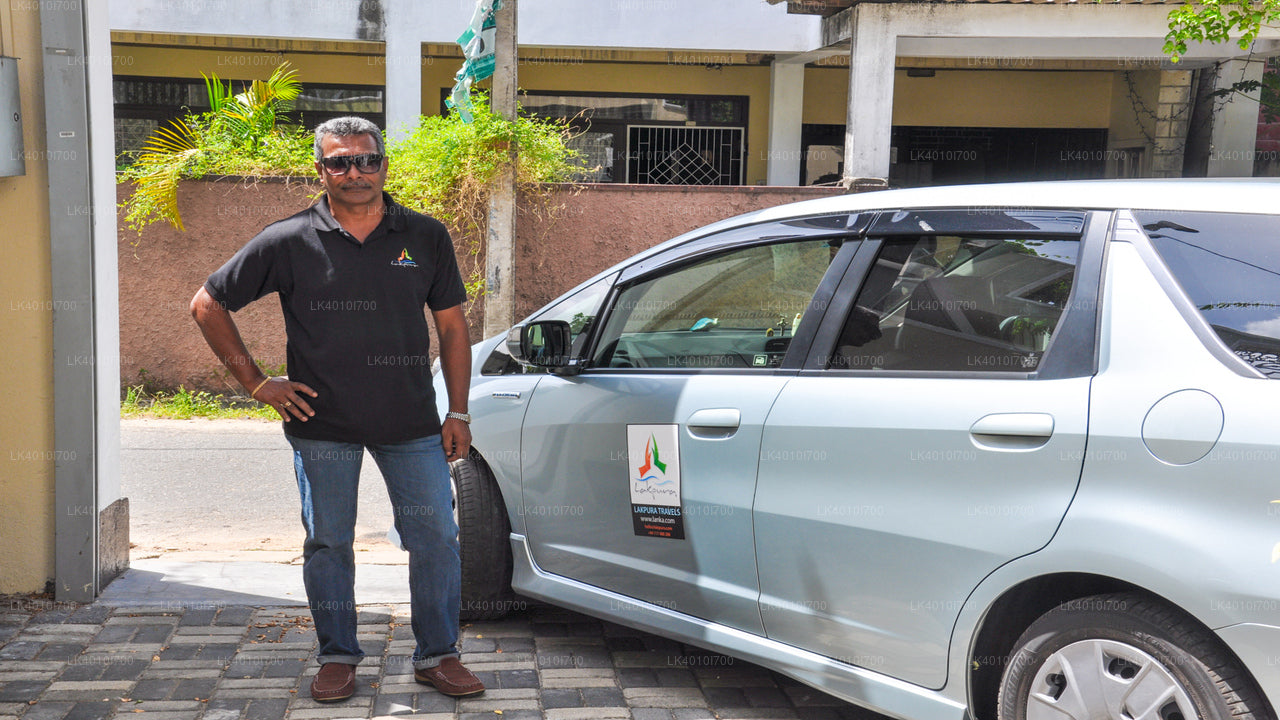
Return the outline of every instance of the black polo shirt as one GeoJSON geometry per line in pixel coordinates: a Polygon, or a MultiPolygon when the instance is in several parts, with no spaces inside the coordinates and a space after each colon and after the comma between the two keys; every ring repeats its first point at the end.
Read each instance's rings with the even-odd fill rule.
{"type": "Polygon", "coordinates": [[[447,229],[438,221],[397,204],[384,192],[386,211],[380,224],[362,244],[345,231],[331,215],[326,196],[305,211],[268,226],[207,279],[205,290],[232,313],[271,292],[277,292],[286,322],[288,376],[313,388],[319,396],[305,399],[316,412],[306,423],[296,419],[283,424],[286,433],[301,438],[363,443],[400,442],[440,433],[440,422],[435,405],[429,361],[430,338],[423,305],[437,311],[461,304],[467,298],[447,229]]]}

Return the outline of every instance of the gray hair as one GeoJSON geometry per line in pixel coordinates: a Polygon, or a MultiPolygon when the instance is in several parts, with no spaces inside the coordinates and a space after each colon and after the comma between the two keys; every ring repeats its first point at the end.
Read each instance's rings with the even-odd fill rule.
{"type": "Polygon", "coordinates": [[[322,139],[326,136],[336,136],[341,137],[361,135],[370,135],[375,142],[377,154],[385,156],[385,145],[382,133],[376,124],[364,118],[356,116],[345,116],[328,120],[316,127],[315,131],[314,148],[315,161],[319,161],[323,158],[321,146],[322,139]]]}

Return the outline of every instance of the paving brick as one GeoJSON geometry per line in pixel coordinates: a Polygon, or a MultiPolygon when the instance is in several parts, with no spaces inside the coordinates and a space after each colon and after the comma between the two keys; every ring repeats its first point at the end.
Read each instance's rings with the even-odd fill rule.
{"type": "Polygon", "coordinates": [[[631,708],[632,720],[673,720],[672,710],[665,708],[631,708]]]}
{"type": "Polygon", "coordinates": [[[156,654],[160,656],[160,660],[193,660],[198,655],[200,655],[200,646],[189,646],[189,644],[173,644],[156,654]]]}
{"type": "Polygon", "coordinates": [[[49,610],[36,613],[31,618],[30,622],[33,624],[53,624],[66,622],[74,613],[77,608],[60,608],[62,609],[49,610]]]}
{"type": "Polygon", "coordinates": [[[750,703],[743,689],[734,687],[708,687],[703,689],[703,693],[710,705],[719,708],[742,708],[749,707],[750,703]]]}
{"type": "Polygon", "coordinates": [[[210,717],[210,713],[218,713],[222,714],[235,713],[230,717],[239,718],[250,701],[242,698],[224,698],[218,697],[210,699],[206,706],[206,718],[210,717]]]}
{"type": "Polygon", "coordinates": [[[698,679],[690,670],[670,668],[672,669],[659,669],[655,671],[659,686],[666,687],[694,687],[698,686],[698,679]]]}
{"type": "Polygon", "coordinates": [[[35,658],[42,661],[68,661],[73,659],[80,655],[85,649],[85,645],[73,643],[50,643],[46,645],[35,658]]]}
{"type": "MultiPolygon", "coordinates": [[[[354,713],[349,709],[344,709],[348,703],[344,702],[341,707],[333,707],[329,706],[316,708],[292,709],[288,715],[291,720],[304,720],[343,719],[352,718],[354,713]]],[[[359,717],[364,717],[367,713],[362,712],[359,717]]]]}
{"type": "Polygon", "coordinates": [[[105,653],[130,654],[136,657],[146,655],[148,656],[159,652],[163,649],[163,645],[159,643],[134,643],[130,642],[118,643],[102,643],[94,642],[85,647],[85,653],[105,653]]]}
{"type": "Polygon", "coordinates": [[[139,659],[129,659],[108,662],[103,664],[103,670],[98,679],[105,680],[138,680],[151,664],[149,660],[139,659]]]}
{"type": "Polygon", "coordinates": [[[129,641],[133,636],[136,630],[134,625],[106,625],[94,636],[94,643],[121,643],[129,641]]]}
{"type": "Polygon", "coordinates": [[[0,702],[9,703],[20,703],[37,699],[40,695],[51,684],[46,680],[20,680],[7,682],[0,686],[0,702]]]}
{"type": "Polygon", "coordinates": [[[12,642],[0,648],[0,660],[33,660],[44,646],[43,642],[31,642],[19,640],[12,642]]]}
{"type": "Polygon", "coordinates": [[[716,717],[711,711],[699,708],[677,708],[672,710],[673,720],[711,720],[716,717]]]}
{"type": "Polygon", "coordinates": [[[111,608],[103,605],[90,605],[79,608],[68,617],[68,622],[81,624],[100,625],[110,616],[111,608]]]}
{"type": "Polygon", "coordinates": [[[254,616],[255,608],[243,606],[231,606],[220,609],[213,622],[214,625],[225,626],[235,626],[239,627],[248,625],[254,616]]]}
{"type": "Polygon", "coordinates": [[[791,703],[781,689],[765,687],[748,687],[743,690],[749,703],[753,707],[790,707],[791,703]]]}
{"type": "Polygon", "coordinates": [[[135,700],[147,700],[156,701],[168,699],[181,681],[177,679],[153,679],[149,678],[138,681],[128,695],[135,700]]]}
{"type": "Polygon", "coordinates": [[[114,614],[103,623],[108,626],[119,625],[147,625],[163,623],[171,624],[176,626],[182,618],[168,611],[146,612],[142,609],[136,609],[130,608],[126,614],[114,614]]]}
{"type": "Polygon", "coordinates": [[[543,708],[575,708],[584,706],[582,695],[577,689],[556,689],[550,688],[541,690],[541,700],[543,708]]]}
{"type": "Polygon", "coordinates": [[[216,659],[225,662],[229,662],[237,654],[237,645],[233,644],[209,644],[201,647],[196,657],[203,659],[216,659]]]}
{"type": "Polygon", "coordinates": [[[269,699],[254,699],[249,702],[244,713],[244,720],[280,720],[286,716],[289,702],[288,698],[271,698],[269,699]]]}
{"type": "Polygon", "coordinates": [[[623,688],[640,687],[656,687],[660,686],[657,675],[653,670],[646,668],[619,668],[617,671],[618,682],[623,688]]]}
{"type": "Polygon", "coordinates": [[[115,711],[116,703],[99,701],[82,701],[74,704],[64,717],[64,720],[103,720],[108,717],[115,711]]]}
{"type": "Polygon", "coordinates": [[[219,681],[214,678],[196,678],[196,679],[181,680],[171,696],[175,700],[199,699],[204,700],[209,699],[219,681]]]}
{"type": "Polygon", "coordinates": [[[603,720],[631,718],[630,710],[625,707],[591,707],[587,708],[570,708],[548,709],[544,711],[543,717],[547,720],[603,720]]]}
{"type": "Polygon", "coordinates": [[[206,626],[211,625],[217,612],[216,609],[199,609],[197,610],[188,610],[184,612],[179,624],[181,626],[206,626]]]}
{"type": "Polygon", "coordinates": [[[65,702],[55,702],[43,701],[38,704],[29,708],[23,715],[23,720],[60,720],[73,708],[73,703],[65,702]]]}
{"type": "Polygon", "coordinates": [[[495,717],[499,717],[503,720],[542,720],[541,712],[537,710],[528,710],[521,709],[517,710],[506,710],[502,716],[496,716],[493,710],[471,711],[457,715],[457,720],[495,720],[495,717]]]}
{"type": "Polygon", "coordinates": [[[707,707],[707,699],[697,688],[627,688],[622,691],[629,704],[636,707],[667,707],[671,708],[686,707],[707,707]]]}
{"type": "Polygon", "coordinates": [[[265,678],[296,678],[301,674],[306,665],[306,660],[293,660],[283,659],[262,664],[263,670],[261,676],[265,678]]]}
{"type": "Polygon", "coordinates": [[[415,710],[420,713],[454,713],[457,709],[459,703],[457,699],[431,691],[416,694],[415,710]]]}
{"type": "Polygon", "coordinates": [[[601,708],[626,706],[626,702],[621,689],[614,687],[588,687],[581,690],[585,705],[589,707],[597,707],[601,708]]]}
{"type": "Polygon", "coordinates": [[[493,673],[495,677],[496,685],[501,688],[536,688],[539,684],[539,679],[537,671],[533,670],[501,670],[493,673]]]}
{"type": "Polygon", "coordinates": [[[373,711],[374,716],[407,714],[415,710],[416,694],[393,694],[381,693],[374,702],[373,711]]]}
{"type": "Polygon", "coordinates": [[[792,708],[735,708],[734,709],[718,711],[717,716],[726,720],[797,720],[797,716],[792,708]]]}
{"type": "Polygon", "coordinates": [[[495,641],[497,648],[494,652],[507,653],[519,653],[532,654],[535,650],[535,642],[533,638],[515,637],[510,638],[497,638],[495,641]]]}
{"type": "MultiPolygon", "coordinates": [[[[47,682],[51,681],[58,676],[57,671],[36,671],[28,672],[7,670],[0,667],[0,686],[7,682],[22,681],[43,681],[47,682]]],[[[15,663],[15,667],[21,667],[21,665],[15,663]]],[[[4,704],[0,701],[0,705],[4,704]]]]}

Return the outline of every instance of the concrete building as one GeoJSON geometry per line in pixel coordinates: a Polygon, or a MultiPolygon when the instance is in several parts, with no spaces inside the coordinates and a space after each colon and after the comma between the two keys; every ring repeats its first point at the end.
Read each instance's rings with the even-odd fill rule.
{"type": "MultiPolygon", "coordinates": [[[[1176,67],[1161,52],[1170,6],[1160,2],[859,2],[855,0],[612,0],[524,0],[520,7],[520,81],[525,109],[536,114],[579,118],[579,146],[601,170],[583,179],[609,182],[790,185],[848,176],[908,185],[1042,178],[1181,176],[1188,149],[1203,156],[1193,174],[1251,175],[1257,104],[1240,98],[1194,120],[1197,93],[1261,75],[1262,60],[1278,48],[1273,30],[1247,54],[1232,46],[1196,48],[1176,67]]],[[[453,42],[474,8],[470,0],[415,2],[356,0],[281,0],[266,7],[243,0],[135,0],[111,5],[113,59],[122,147],[139,141],[157,121],[178,112],[177,98],[199,101],[201,72],[242,80],[265,76],[281,59],[291,61],[310,90],[303,117],[354,109],[364,111],[396,134],[420,114],[437,114],[462,58],[453,42]]]]}

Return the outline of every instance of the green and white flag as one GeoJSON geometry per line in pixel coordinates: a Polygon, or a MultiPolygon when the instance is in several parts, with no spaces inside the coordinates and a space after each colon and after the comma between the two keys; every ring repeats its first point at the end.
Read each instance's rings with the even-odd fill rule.
{"type": "Polygon", "coordinates": [[[455,76],[455,84],[450,97],[446,101],[447,107],[460,113],[463,120],[468,123],[472,121],[470,89],[474,82],[493,76],[495,65],[496,11],[502,6],[502,0],[477,0],[475,10],[468,27],[457,41],[462,48],[465,60],[462,67],[455,76]]]}

